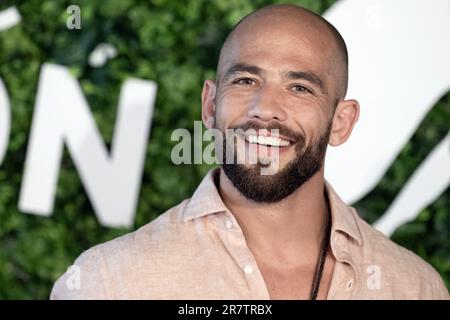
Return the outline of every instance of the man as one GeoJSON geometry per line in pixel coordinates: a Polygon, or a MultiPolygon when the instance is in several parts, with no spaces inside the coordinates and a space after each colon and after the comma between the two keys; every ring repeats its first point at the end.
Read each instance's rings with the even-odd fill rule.
{"type": "Polygon", "coordinates": [[[83,298],[117,299],[138,298],[161,299],[448,299],[448,292],[437,272],[428,264],[411,252],[396,245],[362,220],[353,208],[346,206],[324,178],[324,159],[327,145],[338,146],[348,139],[359,116],[358,101],[345,99],[347,87],[347,50],[344,41],[336,29],[321,17],[300,7],[289,5],[277,5],[263,8],[245,17],[233,30],[224,43],[219,60],[216,82],[205,80],[202,96],[202,118],[206,127],[220,130],[239,129],[244,133],[225,139],[223,153],[231,144],[236,152],[234,159],[246,159],[245,154],[257,154],[258,163],[226,162],[206,176],[194,195],[135,232],[92,248],[81,255],[75,263],[80,276],[80,286],[67,286],[74,274],[67,273],[58,280],[53,289],[51,299],[83,298]],[[275,173],[264,175],[260,171],[268,165],[261,163],[264,155],[277,154],[277,169],[275,173]]]}

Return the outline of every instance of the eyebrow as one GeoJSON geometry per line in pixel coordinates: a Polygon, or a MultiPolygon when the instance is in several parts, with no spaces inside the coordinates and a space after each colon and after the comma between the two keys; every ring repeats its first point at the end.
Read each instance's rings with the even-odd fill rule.
{"type": "MultiPolygon", "coordinates": [[[[325,91],[324,80],[320,76],[313,72],[309,71],[289,71],[284,74],[285,78],[296,80],[302,79],[307,81],[319,87],[323,93],[325,91]]],[[[243,63],[236,63],[229,68],[224,75],[223,80],[225,81],[237,73],[244,72],[260,76],[264,73],[264,70],[260,67],[243,63]]]]}
{"type": "Polygon", "coordinates": [[[305,71],[288,71],[285,76],[290,79],[299,80],[297,79],[302,79],[314,84],[320,88],[322,92],[326,92],[324,84],[324,80],[319,76],[313,72],[305,71]]]}
{"type": "Polygon", "coordinates": [[[256,66],[243,63],[236,63],[230,67],[224,75],[223,79],[226,80],[228,79],[236,73],[245,72],[256,75],[260,75],[263,74],[263,70],[259,67],[256,66]]]}

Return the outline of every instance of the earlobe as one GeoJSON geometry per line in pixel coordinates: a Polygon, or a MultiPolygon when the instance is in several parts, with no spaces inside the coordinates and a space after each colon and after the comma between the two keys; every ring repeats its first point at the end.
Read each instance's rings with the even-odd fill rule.
{"type": "Polygon", "coordinates": [[[202,120],[206,128],[212,128],[214,123],[215,109],[215,102],[216,86],[213,80],[205,80],[203,87],[202,94],[202,120]]]}
{"type": "Polygon", "coordinates": [[[337,146],[343,144],[350,136],[352,132],[354,126],[359,118],[359,111],[360,109],[358,101],[351,99],[349,100],[344,100],[340,101],[336,108],[336,110],[333,119],[332,128],[330,133],[329,144],[332,146],[337,146]]]}

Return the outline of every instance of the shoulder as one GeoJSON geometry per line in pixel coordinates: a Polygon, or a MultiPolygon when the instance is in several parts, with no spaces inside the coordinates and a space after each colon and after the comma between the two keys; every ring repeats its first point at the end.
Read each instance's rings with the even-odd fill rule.
{"type": "Polygon", "coordinates": [[[166,251],[172,242],[181,236],[186,230],[183,220],[183,211],[189,199],[186,200],[171,208],[153,220],[135,231],[96,246],[92,248],[101,251],[106,259],[111,260],[118,258],[122,259],[126,257],[130,258],[134,257],[136,252],[148,252],[149,250],[156,251],[163,245],[166,251]]]}
{"type": "Polygon", "coordinates": [[[379,267],[383,283],[390,288],[394,296],[406,298],[427,299],[449,299],[448,291],[439,273],[427,262],[413,252],[397,244],[360,218],[355,211],[355,215],[362,238],[362,250],[363,256],[362,260],[366,262],[365,265],[373,264],[379,267]]]}
{"type": "Polygon", "coordinates": [[[142,271],[151,261],[154,268],[144,271],[148,272],[157,271],[159,263],[167,262],[167,257],[176,257],[176,251],[180,251],[181,240],[189,229],[183,225],[183,210],[190,199],[187,199],[159,216],[154,220],[135,231],[101,244],[95,246],[83,252],[59,279],[55,283],[51,293],[50,299],[112,299],[117,298],[117,292],[125,290],[130,283],[139,282],[139,275],[142,271]]]}

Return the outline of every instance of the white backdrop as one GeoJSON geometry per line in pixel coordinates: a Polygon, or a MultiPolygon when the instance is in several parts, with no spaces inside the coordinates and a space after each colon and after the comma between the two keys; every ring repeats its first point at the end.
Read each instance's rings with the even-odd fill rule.
{"type": "MultiPolygon", "coordinates": [[[[351,203],[360,199],[375,187],[431,108],[450,88],[450,0],[343,0],[338,2],[326,12],[325,16],[342,34],[347,44],[349,52],[349,89],[347,97],[357,99],[361,106],[360,118],[349,140],[343,145],[336,148],[329,147],[326,162],[326,177],[345,201],[351,203]]],[[[450,182],[450,138],[448,135],[417,169],[389,209],[375,226],[385,233],[390,234],[400,225],[412,219],[425,207],[434,201],[446,188],[450,182]]]]}

